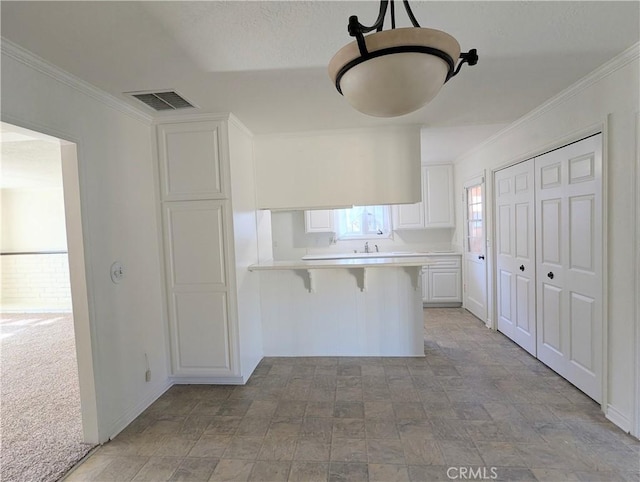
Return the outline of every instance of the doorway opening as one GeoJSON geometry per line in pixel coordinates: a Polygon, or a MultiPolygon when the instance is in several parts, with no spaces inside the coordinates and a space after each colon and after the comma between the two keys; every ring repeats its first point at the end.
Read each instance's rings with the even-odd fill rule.
{"type": "Polygon", "coordinates": [[[79,179],[75,144],[3,122],[0,126],[1,167],[2,173],[0,206],[1,214],[0,263],[2,284],[0,310],[1,368],[2,372],[0,425],[2,433],[1,480],[57,480],[90,450],[97,440],[97,423],[86,284],[80,213],[79,179]]]}

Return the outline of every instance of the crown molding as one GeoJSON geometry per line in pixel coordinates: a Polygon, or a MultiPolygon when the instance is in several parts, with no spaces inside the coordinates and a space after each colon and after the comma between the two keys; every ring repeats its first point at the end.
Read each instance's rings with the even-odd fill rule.
{"type": "Polygon", "coordinates": [[[153,121],[153,125],[157,125],[171,123],[189,122],[224,121],[234,125],[250,137],[253,139],[254,135],[249,128],[232,113],[228,112],[222,113],[208,113],[186,114],[176,114],[156,116],[153,121]]]}
{"type": "Polygon", "coordinates": [[[152,123],[153,118],[112,95],[75,76],[65,71],[18,45],[3,37],[0,37],[0,49],[3,54],[35,70],[52,78],[57,81],[70,87],[75,90],[84,94],[101,103],[148,125],[152,123]]]}
{"type": "Polygon", "coordinates": [[[459,162],[472,156],[487,146],[490,145],[509,132],[528,122],[534,120],[580,93],[601,80],[624,67],[630,63],[640,58],[640,41],[625,50],[589,74],[526,114],[493,135],[480,144],[460,156],[453,161],[454,164],[459,162]]]}

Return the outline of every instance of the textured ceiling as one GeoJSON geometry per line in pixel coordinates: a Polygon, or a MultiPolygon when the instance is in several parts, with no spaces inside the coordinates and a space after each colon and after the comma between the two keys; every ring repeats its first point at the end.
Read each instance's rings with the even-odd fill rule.
{"type": "MultiPolygon", "coordinates": [[[[256,134],[282,132],[405,124],[417,124],[429,127],[448,127],[506,123],[517,119],[639,40],[639,2],[557,2],[553,1],[531,2],[411,2],[415,15],[422,26],[444,30],[456,37],[465,51],[477,47],[480,59],[477,66],[465,69],[447,84],[433,102],[417,112],[395,119],[375,119],[353,111],[337,93],[328,78],[325,67],[335,51],[351,40],[345,30],[349,15],[356,14],[364,24],[371,24],[377,15],[378,2],[243,2],[0,2],[3,36],[58,66],[143,110],[147,109],[121,93],[131,91],[174,88],[199,107],[195,112],[232,112],[256,134]]],[[[397,26],[409,26],[401,2],[397,2],[397,26]]]]}

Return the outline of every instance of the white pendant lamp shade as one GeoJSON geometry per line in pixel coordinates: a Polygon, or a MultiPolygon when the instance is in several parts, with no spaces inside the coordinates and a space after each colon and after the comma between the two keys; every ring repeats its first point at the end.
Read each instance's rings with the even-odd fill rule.
{"type": "Polygon", "coordinates": [[[356,41],[352,42],[339,50],[329,63],[329,74],[338,89],[353,107],[364,114],[380,117],[392,117],[407,114],[422,107],[435,97],[448,78],[453,67],[453,61],[460,57],[460,46],[454,38],[442,31],[424,28],[400,28],[377,32],[364,37],[368,55],[362,56],[356,41]]]}

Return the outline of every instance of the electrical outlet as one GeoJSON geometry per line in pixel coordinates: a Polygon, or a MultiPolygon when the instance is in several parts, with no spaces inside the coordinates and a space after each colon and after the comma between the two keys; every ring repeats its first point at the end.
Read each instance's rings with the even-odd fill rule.
{"type": "Polygon", "coordinates": [[[145,380],[146,382],[150,382],[151,380],[151,371],[149,368],[145,373],[145,380]]]}

